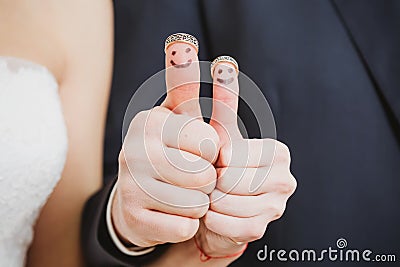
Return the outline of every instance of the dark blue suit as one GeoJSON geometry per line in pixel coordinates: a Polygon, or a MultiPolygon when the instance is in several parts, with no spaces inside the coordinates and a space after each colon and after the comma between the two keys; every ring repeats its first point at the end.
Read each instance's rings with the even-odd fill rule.
{"type": "MultiPolygon", "coordinates": [[[[369,248],[376,253],[395,253],[399,259],[400,225],[399,205],[400,201],[400,2],[387,0],[345,0],[329,1],[315,0],[235,1],[231,0],[181,1],[117,1],[115,3],[115,69],[106,130],[104,168],[107,181],[117,174],[117,159],[121,144],[121,131],[124,112],[131,96],[144,80],[164,67],[163,41],[170,33],[187,32],[196,36],[200,43],[200,60],[211,60],[222,54],[232,55],[239,62],[241,70],[256,82],[270,103],[276,122],[278,139],[290,147],[292,158],[292,171],[298,181],[297,191],[289,202],[283,219],[270,224],[264,238],[250,244],[248,250],[233,266],[296,266],[300,263],[260,262],[255,255],[266,243],[270,249],[299,249],[310,248],[318,250],[336,246],[336,240],[341,237],[346,238],[349,247],[363,249],[369,248]]],[[[120,256],[111,243],[104,227],[104,204],[110,189],[106,187],[88,202],[84,216],[82,238],[88,262],[97,266],[118,266],[117,262],[134,263],[135,259],[120,256]]],[[[332,263],[325,261],[322,266],[342,266],[340,262],[332,263]]],[[[350,263],[345,266],[363,266],[363,263],[350,263]]],[[[239,115],[244,118],[243,109],[239,108],[239,115]]],[[[256,135],[249,125],[250,135],[256,135]]]]}

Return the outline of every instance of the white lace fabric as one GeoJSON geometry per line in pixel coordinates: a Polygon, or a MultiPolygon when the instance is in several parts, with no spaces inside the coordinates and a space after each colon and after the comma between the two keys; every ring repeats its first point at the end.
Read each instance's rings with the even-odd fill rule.
{"type": "Polygon", "coordinates": [[[58,85],[53,75],[44,67],[25,60],[9,57],[0,57],[0,267],[17,267],[24,266],[27,250],[33,238],[33,227],[41,209],[52,192],[61,175],[65,163],[67,148],[67,133],[64,121],[58,90],[58,85]]]}

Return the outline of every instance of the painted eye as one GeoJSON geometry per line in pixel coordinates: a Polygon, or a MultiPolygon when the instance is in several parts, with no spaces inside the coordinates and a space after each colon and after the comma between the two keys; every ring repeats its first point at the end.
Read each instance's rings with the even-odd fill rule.
{"type": "Polygon", "coordinates": [[[218,70],[218,74],[220,74],[224,71],[221,69],[220,69],[218,70]]]}
{"type": "Polygon", "coordinates": [[[188,48],[184,51],[187,53],[188,53],[192,50],[189,48],[188,48]]]}
{"type": "Polygon", "coordinates": [[[233,71],[232,67],[231,69],[230,67],[228,70],[229,73],[232,73],[233,71]]]}
{"type": "Polygon", "coordinates": [[[172,52],[173,57],[176,53],[176,51],[172,51],[172,52]]]}

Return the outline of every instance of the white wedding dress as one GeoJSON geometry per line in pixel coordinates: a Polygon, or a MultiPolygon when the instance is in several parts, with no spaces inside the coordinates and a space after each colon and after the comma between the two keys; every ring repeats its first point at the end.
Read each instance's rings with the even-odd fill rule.
{"type": "Polygon", "coordinates": [[[67,135],[60,102],[57,83],[53,75],[44,67],[31,62],[16,58],[0,56],[0,267],[17,267],[24,266],[26,254],[33,237],[33,227],[41,209],[52,192],[61,175],[65,162],[67,147],[67,135]]]}

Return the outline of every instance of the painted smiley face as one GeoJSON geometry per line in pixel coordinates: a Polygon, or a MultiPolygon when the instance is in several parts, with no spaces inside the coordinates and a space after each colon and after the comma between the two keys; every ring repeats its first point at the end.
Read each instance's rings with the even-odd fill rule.
{"type": "Polygon", "coordinates": [[[167,53],[169,53],[169,64],[174,67],[180,69],[189,67],[195,58],[196,54],[196,52],[194,48],[190,45],[185,43],[177,43],[172,45],[168,48],[167,53]]]}
{"type": "Polygon", "coordinates": [[[220,84],[228,85],[232,83],[234,81],[236,73],[235,69],[230,65],[232,64],[218,64],[214,71],[214,74],[216,77],[217,82],[222,83],[220,84]]]}

